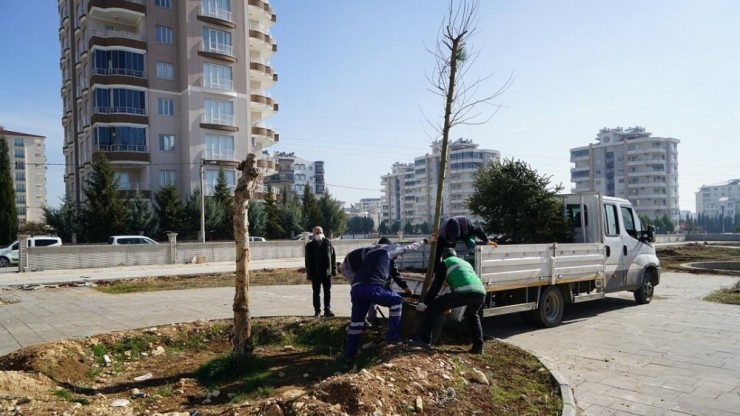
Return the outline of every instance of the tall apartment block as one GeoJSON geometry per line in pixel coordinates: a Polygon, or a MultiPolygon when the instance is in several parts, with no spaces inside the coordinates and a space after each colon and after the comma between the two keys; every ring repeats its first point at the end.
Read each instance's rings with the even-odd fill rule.
{"type": "Polygon", "coordinates": [[[596,143],[570,149],[570,160],[575,166],[571,168],[571,181],[576,185],[571,189],[573,193],[592,192],[628,199],[632,202],[639,215],[644,215],[652,219],[661,218],[666,214],[675,222],[679,221],[677,144],[681,141],[674,138],[654,137],[641,126],[629,128],[603,128],[597,133],[596,143]]]}
{"type": "Polygon", "coordinates": [[[740,179],[734,179],[724,182],[711,185],[703,185],[696,194],[696,210],[697,214],[703,214],[712,217],[717,217],[734,218],[738,212],[738,206],[740,203],[740,179]]]}
{"type": "MultiPolygon", "coordinates": [[[[439,168],[441,157],[441,141],[436,141],[431,145],[432,153],[414,158],[414,163],[406,164],[397,163],[393,165],[391,173],[381,178],[382,190],[382,220],[386,220],[391,224],[397,220],[404,224],[408,221],[413,225],[433,223],[439,168]]],[[[474,176],[478,169],[492,162],[497,163],[500,159],[500,152],[481,148],[470,140],[459,139],[448,144],[448,159],[445,185],[442,200],[442,219],[459,215],[471,215],[467,207],[466,201],[474,192],[474,176]]]]}
{"type": "Polygon", "coordinates": [[[308,161],[297,156],[292,152],[273,152],[272,159],[275,164],[276,173],[263,179],[265,185],[271,185],[276,195],[285,192],[291,195],[302,195],[307,184],[315,195],[322,195],[325,191],[325,170],[323,161],[308,161]]]}
{"type": "MultiPolygon", "coordinates": [[[[115,170],[122,191],[140,191],[149,198],[164,184],[175,184],[185,197],[200,188],[200,169],[203,164],[206,193],[214,187],[219,169],[224,168],[229,183],[234,184],[238,174],[234,167],[250,152],[260,155],[262,149],[278,141],[278,135],[263,121],[279,109],[267,90],[278,78],[268,60],[278,48],[268,28],[277,20],[268,0],[59,0],[62,88],[64,142],[63,149],[67,166],[64,177],[66,194],[78,202],[84,198],[83,188],[91,172],[92,152],[102,152],[115,170]]],[[[260,159],[257,166],[268,173],[272,162],[260,159]]]]}
{"type": "Polygon", "coordinates": [[[10,131],[0,127],[0,136],[4,137],[8,144],[11,173],[16,196],[16,207],[19,223],[29,221],[40,222],[44,221],[43,209],[46,205],[46,162],[44,137],[25,133],[10,131]]]}

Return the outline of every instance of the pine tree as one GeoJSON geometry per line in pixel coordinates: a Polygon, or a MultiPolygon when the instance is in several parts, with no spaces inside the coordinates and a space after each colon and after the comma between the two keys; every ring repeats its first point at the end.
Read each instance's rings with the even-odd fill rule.
{"type": "Polygon", "coordinates": [[[126,228],[126,211],[124,203],[119,191],[119,182],[109,162],[102,153],[94,153],[92,159],[92,173],[86,184],[84,191],[86,199],[83,206],[81,216],[81,223],[85,226],[82,230],[85,240],[89,242],[105,242],[110,235],[122,234],[126,228]]]}
{"type": "Polygon", "coordinates": [[[310,231],[314,226],[319,225],[321,214],[318,207],[318,203],[314,194],[310,186],[308,184],[304,186],[304,190],[302,198],[303,231],[310,231]]]}
{"type": "Polygon", "coordinates": [[[266,197],[265,198],[266,222],[265,233],[268,238],[273,239],[282,238],[285,234],[285,230],[281,227],[279,219],[279,210],[272,187],[268,184],[266,197]]]}
{"type": "Polygon", "coordinates": [[[214,208],[224,214],[220,225],[214,229],[215,238],[226,240],[234,240],[233,217],[233,201],[234,199],[232,191],[229,186],[224,170],[220,167],[212,198],[215,204],[214,208]]]}
{"type": "Polygon", "coordinates": [[[75,204],[70,197],[66,196],[63,200],[60,208],[55,208],[43,207],[45,222],[54,229],[56,234],[65,242],[72,242],[72,234],[79,234],[80,228],[80,222],[79,213],[75,204]]]}
{"type": "Polygon", "coordinates": [[[340,203],[331,196],[327,188],[318,202],[318,205],[321,217],[320,225],[321,225],[326,235],[330,238],[334,238],[334,236],[339,236],[345,232],[347,228],[347,217],[340,203]]]}
{"type": "Polygon", "coordinates": [[[249,228],[249,236],[262,236],[266,235],[266,214],[265,203],[253,200],[249,204],[248,216],[249,228]]]}
{"type": "Polygon", "coordinates": [[[165,239],[167,232],[174,232],[183,234],[187,234],[185,207],[178,190],[174,185],[169,184],[162,187],[155,196],[155,211],[159,224],[159,239],[165,239]]]}
{"type": "Polygon", "coordinates": [[[138,234],[141,232],[148,236],[155,236],[158,231],[158,221],[149,201],[144,199],[138,190],[133,197],[126,202],[126,209],[128,233],[133,234],[138,234]]]}
{"type": "MultiPolygon", "coordinates": [[[[216,233],[222,226],[226,213],[220,209],[212,197],[206,197],[204,200],[205,215],[204,216],[206,233],[210,237],[206,240],[210,240],[213,238],[217,238],[216,233]]],[[[197,236],[197,232],[200,228],[201,214],[201,204],[200,191],[196,190],[191,195],[186,202],[185,207],[187,221],[185,229],[187,235],[197,236]]]]}
{"type": "Polygon", "coordinates": [[[0,245],[5,246],[16,239],[18,224],[18,219],[16,209],[16,196],[11,173],[11,169],[9,153],[9,146],[6,138],[3,134],[0,138],[0,245]]]}

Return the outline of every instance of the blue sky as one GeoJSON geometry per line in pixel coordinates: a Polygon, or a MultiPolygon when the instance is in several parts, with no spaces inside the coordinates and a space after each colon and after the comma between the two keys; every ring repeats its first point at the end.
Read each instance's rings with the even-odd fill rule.
{"type": "MultiPolygon", "coordinates": [[[[679,208],[695,211],[694,195],[699,186],[740,177],[740,2],[732,0],[523,1],[487,1],[481,1],[478,31],[471,43],[480,54],[469,75],[491,77],[481,88],[481,93],[496,91],[511,74],[515,83],[495,101],[501,108],[492,120],[482,126],[459,126],[452,131],[452,138],[462,137],[501,152],[503,157],[520,159],[569,189],[569,148],[591,144],[600,128],[642,126],[655,136],[679,138],[679,208]]],[[[271,30],[279,45],[272,61],[280,80],[271,90],[281,109],[269,122],[280,134],[280,143],[269,150],[292,151],[307,160],[325,160],[329,191],[346,203],[380,195],[380,178],[394,162],[412,162],[414,157],[427,153],[433,134],[424,117],[441,118],[442,101],[427,90],[426,74],[431,73],[435,61],[425,48],[434,46],[448,2],[441,0],[369,1],[323,0],[310,1],[272,0],[279,21],[271,30]]],[[[49,205],[57,205],[63,192],[63,167],[57,6],[53,1],[28,0],[9,3],[0,17],[3,63],[0,67],[0,123],[8,129],[47,136],[49,205]]]]}

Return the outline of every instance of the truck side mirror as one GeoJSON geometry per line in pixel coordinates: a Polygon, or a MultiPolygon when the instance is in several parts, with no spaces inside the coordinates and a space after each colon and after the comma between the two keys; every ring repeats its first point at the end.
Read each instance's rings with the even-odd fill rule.
{"type": "Polygon", "coordinates": [[[651,242],[651,243],[655,241],[655,226],[651,225],[647,227],[647,230],[642,230],[641,232],[640,241],[645,242],[651,242]]]}

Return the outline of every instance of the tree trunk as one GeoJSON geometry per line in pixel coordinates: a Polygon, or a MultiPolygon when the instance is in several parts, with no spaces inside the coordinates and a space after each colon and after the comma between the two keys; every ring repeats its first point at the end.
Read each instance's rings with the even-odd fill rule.
{"type": "Polygon", "coordinates": [[[247,157],[238,167],[242,174],[237,183],[234,193],[233,219],[236,248],[236,263],[235,294],[233,306],[234,317],[233,332],[233,338],[234,352],[238,355],[243,356],[250,355],[253,350],[249,304],[249,257],[248,232],[248,206],[254,184],[259,177],[259,173],[255,167],[255,155],[250,153],[247,157]]]}
{"type": "MultiPolygon", "coordinates": [[[[441,213],[442,197],[446,172],[448,153],[449,134],[451,127],[452,106],[454,101],[454,92],[456,80],[458,51],[463,34],[451,39],[450,58],[450,70],[445,108],[441,154],[436,196],[434,218],[432,226],[432,231],[433,235],[438,235],[441,213]]],[[[438,243],[436,237],[431,244],[427,270],[422,288],[422,300],[430,288],[433,278],[435,256],[438,243]]]]}

